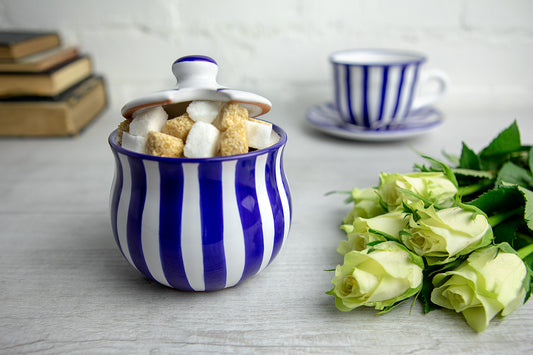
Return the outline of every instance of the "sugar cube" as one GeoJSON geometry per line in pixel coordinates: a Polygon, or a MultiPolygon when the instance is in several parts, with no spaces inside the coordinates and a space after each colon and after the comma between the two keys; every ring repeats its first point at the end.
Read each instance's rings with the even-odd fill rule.
{"type": "Polygon", "coordinates": [[[280,138],[280,136],[273,130],[271,131],[270,144],[268,145],[272,145],[278,142],[280,138]]]}
{"type": "Polygon", "coordinates": [[[188,106],[186,110],[192,120],[197,121],[195,122],[201,121],[209,123],[212,123],[217,116],[219,112],[221,105],[219,101],[203,101],[192,101],[188,106]]]}
{"type": "Polygon", "coordinates": [[[245,121],[249,116],[248,112],[246,109],[235,103],[227,103],[223,108],[213,123],[213,125],[221,131],[225,131],[227,129],[231,126],[238,124],[245,121]]]}
{"type": "Polygon", "coordinates": [[[149,131],[155,131],[160,132],[167,120],[168,115],[164,109],[160,106],[155,106],[157,107],[153,107],[137,110],[133,115],[133,119],[129,126],[129,133],[133,135],[142,136],[147,136],[149,131]]]}
{"type": "Polygon", "coordinates": [[[181,139],[185,141],[190,130],[195,122],[191,119],[187,113],[185,113],[179,116],[168,120],[165,124],[161,131],[162,132],[176,137],[181,139]]]}
{"type": "Polygon", "coordinates": [[[145,150],[147,138],[146,137],[133,135],[129,133],[124,131],[122,134],[122,147],[129,150],[139,153],[145,153],[145,150]]]}
{"type": "Polygon", "coordinates": [[[220,133],[218,129],[211,124],[201,121],[199,121],[194,124],[189,132],[184,148],[184,156],[190,158],[204,158],[216,156],[219,146],[219,139],[220,133]]]}
{"type": "Polygon", "coordinates": [[[271,144],[272,125],[268,123],[257,120],[246,120],[246,133],[249,147],[257,149],[261,149],[267,147],[271,144]]]}
{"type": "Polygon", "coordinates": [[[248,144],[246,134],[245,122],[240,123],[230,127],[225,131],[221,134],[220,147],[220,156],[227,156],[239,154],[243,154],[248,152],[248,144]]]}
{"type": "Polygon", "coordinates": [[[146,153],[150,155],[158,156],[163,157],[181,157],[183,153],[184,144],[182,139],[163,133],[152,131],[150,131],[147,136],[146,149],[146,153]]]}
{"type": "Polygon", "coordinates": [[[125,119],[119,124],[117,130],[118,144],[121,145],[122,145],[122,138],[123,132],[129,132],[129,126],[131,122],[131,119],[125,119]]]}

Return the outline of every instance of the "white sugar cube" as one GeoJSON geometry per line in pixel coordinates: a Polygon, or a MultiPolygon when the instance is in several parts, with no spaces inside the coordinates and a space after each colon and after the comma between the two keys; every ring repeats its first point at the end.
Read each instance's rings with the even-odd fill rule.
{"type": "Polygon", "coordinates": [[[246,131],[248,143],[249,147],[257,149],[261,149],[267,147],[271,144],[271,138],[272,128],[271,124],[265,123],[261,123],[247,119],[246,124],[246,131]]]}
{"type": "Polygon", "coordinates": [[[188,106],[186,110],[190,118],[195,121],[201,121],[205,122],[210,123],[216,118],[220,110],[221,106],[221,102],[215,101],[192,101],[188,106]]]}
{"type": "Polygon", "coordinates": [[[160,132],[168,118],[168,115],[164,109],[160,106],[155,106],[157,107],[153,107],[137,110],[133,115],[133,119],[129,127],[129,133],[133,135],[140,136],[147,136],[149,131],[153,131],[160,132]]]}
{"type": "Polygon", "coordinates": [[[219,140],[220,132],[216,127],[209,123],[199,121],[194,123],[188,134],[184,148],[184,156],[190,158],[204,158],[213,157],[217,154],[219,146],[219,140]]]}
{"type": "Polygon", "coordinates": [[[270,140],[270,144],[268,145],[272,145],[278,142],[280,138],[278,134],[273,130],[271,132],[270,140]]]}
{"type": "Polygon", "coordinates": [[[133,135],[127,132],[123,132],[122,139],[122,148],[130,150],[139,153],[145,153],[145,148],[147,139],[146,137],[133,135]]]}

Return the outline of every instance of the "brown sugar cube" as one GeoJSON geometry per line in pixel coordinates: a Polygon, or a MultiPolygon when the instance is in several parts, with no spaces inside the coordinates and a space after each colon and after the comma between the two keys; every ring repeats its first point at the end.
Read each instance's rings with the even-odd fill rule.
{"type": "Polygon", "coordinates": [[[247,140],[245,123],[243,122],[231,126],[224,131],[221,136],[220,145],[220,156],[227,156],[239,154],[243,154],[248,152],[248,142],[247,140]]]}
{"type": "Polygon", "coordinates": [[[195,122],[191,119],[187,113],[185,113],[177,117],[167,120],[167,121],[161,131],[163,133],[179,138],[184,141],[185,141],[188,134],[192,126],[195,122]]]}
{"type": "Polygon", "coordinates": [[[223,108],[213,122],[213,125],[223,132],[232,126],[244,122],[249,117],[248,110],[235,103],[227,103],[223,108]]]}
{"type": "Polygon", "coordinates": [[[146,149],[146,153],[151,155],[163,157],[179,157],[183,156],[183,152],[184,144],[182,139],[163,133],[158,132],[154,131],[149,131],[147,136],[146,149]]]}
{"type": "Polygon", "coordinates": [[[129,132],[129,126],[132,120],[133,119],[125,119],[125,120],[119,123],[117,131],[118,143],[120,145],[122,145],[122,140],[123,132],[129,132]]]}

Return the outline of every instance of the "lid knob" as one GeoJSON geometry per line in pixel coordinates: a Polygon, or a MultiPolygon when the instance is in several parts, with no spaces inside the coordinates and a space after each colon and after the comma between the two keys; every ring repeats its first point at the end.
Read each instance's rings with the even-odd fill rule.
{"type": "Polygon", "coordinates": [[[216,78],[218,71],[218,66],[215,60],[207,56],[197,55],[193,55],[191,56],[185,56],[178,59],[173,63],[172,68],[173,73],[177,80],[177,86],[179,89],[186,88],[203,88],[216,89],[221,86],[216,82],[216,78]]]}

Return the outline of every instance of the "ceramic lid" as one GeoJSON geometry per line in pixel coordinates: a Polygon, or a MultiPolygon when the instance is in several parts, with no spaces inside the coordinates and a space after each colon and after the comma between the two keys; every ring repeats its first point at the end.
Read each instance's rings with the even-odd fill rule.
{"type": "Polygon", "coordinates": [[[210,57],[197,55],[181,57],[175,61],[172,66],[172,70],[177,80],[177,87],[173,89],[156,92],[148,95],[141,98],[135,99],[125,104],[121,111],[122,115],[127,118],[132,117],[133,113],[138,110],[146,107],[161,106],[170,114],[177,115],[185,112],[186,105],[193,100],[207,100],[238,103],[249,111],[250,118],[262,115],[271,110],[271,104],[269,100],[263,97],[253,93],[227,88],[222,86],[217,83],[216,78],[218,67],[217,63],[210,57]]]}

